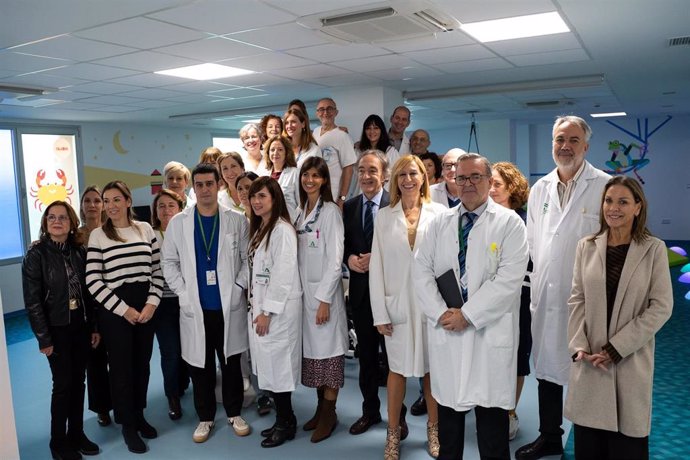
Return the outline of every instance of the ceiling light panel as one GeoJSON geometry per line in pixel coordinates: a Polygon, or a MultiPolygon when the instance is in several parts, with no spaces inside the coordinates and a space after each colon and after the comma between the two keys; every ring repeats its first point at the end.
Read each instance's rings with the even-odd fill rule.
{"type": "Polygon", "coordinates": [[[244,69],[216,64],[208,63],[204,64],[190,66],[165,70],[156,71],[157,74],[168,75],[197,80],[214,80],[231,77],[245,75],[253,73],[253,71],[244,69]]]}
{"type": "Polygon", "coordinates": [[[594,118],[616,117],[627,116],[627,112],[610,112],[606,113],[591,113],[590,116],[594,118]]]}
{"type": "Polygon", "coordinates": [[[545,13],[469,23],[461,24],[461,29],[481,42],[485,43],[529,37],[549,35],[568,32],[570,31],[568,27],[557,12],[545,13]]]}

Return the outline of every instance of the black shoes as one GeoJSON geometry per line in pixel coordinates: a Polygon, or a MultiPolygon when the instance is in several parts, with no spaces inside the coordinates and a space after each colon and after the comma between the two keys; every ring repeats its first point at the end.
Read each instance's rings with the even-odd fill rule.
{"type": "Polygon", "coordinates": [[[261,431],[260,433],[262,437],[266,438],[271,437],[273,433],[275,430],[276,424],[274,423],[275,424],[270,427],[261,431]]]}
{"type": "Polygon", "coordinates": [[[65,441],[58,442],[54,442],[50,441],[50,447],[51,455],[54,460],[80,460],[82,457],[80,453],[73,448],[70,444],[65,441]]]}
{"type": "Polygon", "coordinates": [[[143,415],[139,415],[137,419],[136,429],[144,439],[155,439],[158,435],[156,429],[146,421],[143,415]]]}
{"type": "Polygon", "coordinates": [[[81,433],[80,435],[70,440],[70,444],[73,449],[83,455],[90,456],[99,454],[99,446],[95,443],[88,439],[84,433],[81,433]]]}
{"type": "Polygon", "coordinates": [[[182,416],[182,411],[179,397],[168,397],[169,409],[168,415],[171,420],[179,420],[182,416]]]}
{"type": "Polygon", "coordinates": [[[414,402],[410,409],[410,413],[414,416],[419,416],[427,414],[427,410],[426,401],[423,395],[420,395],[418,399],[414,402]]]}
{"type": "Polygon", "coordinates": [[[519,448],[515,453],[515,460],[536,460],[543,457],[553,455],[559,455],[563,454],[563,449],[561,441],[550,441],[545,439],[541,434],[535,441],[519,448]]]}
{"type": "Polygon", "coordinates": [[[104,412],[102,413],[98,413],[97,416],[97,421],[100,426],[103,427],[109,426],[112,422],[109,412],[104,412]]]}
{"type": "Polygon", "coordinates": [[[130,425],[125,425],[122,429],[123,438],[130,452],[137,454],[145,453],[147,450],[147,446],[140,437],[135,427],[130,425]]]}
{"type": "Polygon", "coordinates": [[[264,416],[270,413],[271,409],[271,401],[269,397],[265,394],[261,394],[257,400],[257,411],[260,416],[264,416]]]}
{"type": "Polygon", "coordinates": [[[270,448],[282,445],[285,441],[294,439],[296,432],[296,428],[297,424],[294,415],[289,422],[277,422],[272,429],[262,431],[262,435],[271,431],[269,436],[261,442],[261,446],[265,448],[270,448]]]}
{"type": "Polygon", "coordinates": [[[365,414],[361,417],[351,426],[349,430],[350,434],[354,435],[358,435],[364,433],[372,426],[381,422],[382,420],[380,414],[376,414],[376,416],[370,416],[365,414]]]}

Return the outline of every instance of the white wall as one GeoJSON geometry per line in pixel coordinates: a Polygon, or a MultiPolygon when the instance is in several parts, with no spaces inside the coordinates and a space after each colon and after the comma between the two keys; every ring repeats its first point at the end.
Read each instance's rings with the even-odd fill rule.
{"type": "MultiPolygon", "coordinates": [[[[512,141],[514,129],[511,120],[488,120],[476,123],[477,137],[479,152],[493,162],[502,161],[513,161],[515,147],[512,141]]],[[[464,150],[468,149],[470,130],[470,126],[463,126],[456,128],[435,130],[427,128],[431,142],[429,150],[442,155],[452,148],[460,147],[464,150]]],[[[477,152],[474,136],[469,151],[477,152]]],[[[412,130],[408,129],[407,134],[411,136],[412,130]]]]}

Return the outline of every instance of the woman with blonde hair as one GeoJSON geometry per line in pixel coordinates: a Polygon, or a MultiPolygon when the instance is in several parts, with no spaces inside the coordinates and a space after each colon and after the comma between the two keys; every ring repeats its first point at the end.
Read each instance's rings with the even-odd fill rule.
{"type": "Polygon", "coordinates": [[[404,400],[407,377],[423,377],[423,389],[428,411],[427,433],[429,454],[436,458],[439,452],[438,431],[438,412],[437,405],[431,394],[427,342],[426,319],[416,304],[415,295],[412,290],[411,267],[419,241],[423,240],[428,225],[435,216],[446,209],[441,205],[431,202],[428,178],[422,161],[417,156],[407,155],[402,157],[394,164],[391,175],[390,196],[390,206],[380,209],[375,220],[370,265],[370,294],[374,324],[385,338],[390,372],[387,381],[388,405],[388,426],[384,460],[395,460],[399,459],[400,441],[406,438],[408,432],[405,416],[404,400]]]}
{"type": "Polygon", "coordinates": [[[245,170],[254,172],[260,176],[266,175],[266,166],[262,152],[262,132],[260,127],[254,123],[248,123],[239,130],[239,137],[243,144],[246,154],[242,156],[245,170]]]}
{"type": "MultiPolygon", "coordinates": [[[[169,161],[164,167],[163,176],[164,174],[164,188],[168,189],[176,193],[185,200],[185,207],[193,206],[195,201],[194,198],[189,197],[187,190],[190,185],[191,179],[191,174],[188,168],[182,163],[175,161],[169,161]]],[[[190,189],[189,194],[193,193],[193,189],[190,189]]]]}

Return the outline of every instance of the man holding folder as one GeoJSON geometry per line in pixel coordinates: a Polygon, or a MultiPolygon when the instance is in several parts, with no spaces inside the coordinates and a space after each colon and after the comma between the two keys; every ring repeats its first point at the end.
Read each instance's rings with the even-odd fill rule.
{"type": "Polygon", "coordinates": [[[524,223],[516,213],[493,202],[488,196],[492,180],[490,161],[476,153],[462,154],[457,162],[455,179],[462,204],[435,218],[428,229],[427,238],[422,242],[413,270],[418,304],[429,318],[427,322],[428,332],[432,394],[439,404],[439,420],[440,460],[459,459],[463,456],[465,413],[475,408],[479,453],[482,458],[509,459],[508,430],[508,410],[514,407],[516,376],[520,292],[528,261],[528,248],[524,223]]]}

